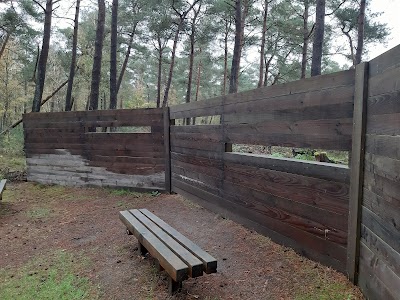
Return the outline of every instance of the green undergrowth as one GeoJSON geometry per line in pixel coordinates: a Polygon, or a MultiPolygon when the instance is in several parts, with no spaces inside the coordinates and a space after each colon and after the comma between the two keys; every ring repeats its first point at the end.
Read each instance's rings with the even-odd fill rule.
{"type": "Polygon", "coordinates": [[[65,300],[76,299],[98,299],[98,290],[86,277],[78,276],[79,269],[90,263],[80,256],[79,261],[71,254],[59,251],[45,257],[35,258],[24,266],[17,269],[0,269],[0,299],[6,300],[51,299],[65,300]]]}
{"type": "Polygon", "coordinates": [[[48,217],[51,215],[51,211],[49,208],[45,207],[38,207],[27,211],[26,213],[29,218],[34,219],[43,219],[48,217]]]}
{"type": "Polygon", "coordinates": [[[126,189],[114,189],[108,188],[110,189],[107,189],[111,195],[118,196],[128,196],[136,198],[139,198],[145,195],[145,194],[133,191],[126,189]]]}

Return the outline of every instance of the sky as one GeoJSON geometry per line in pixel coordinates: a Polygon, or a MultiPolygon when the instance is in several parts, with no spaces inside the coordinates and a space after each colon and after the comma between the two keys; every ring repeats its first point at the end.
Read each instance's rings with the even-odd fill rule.
{"type": "Polygon", "coordinates": [[[371,46],[369,53],[369,59],[372,59],[379,55],[396,46],[400,44],[400,19],[399,15],[400,7],[400,0],[371,0],[370,5],[372,11],[377,12],[384,12],[378,19],[383,23],[387,23],[389,28],[391,29],[391,34],[388,40],[387,45],[377,45],[372,48],[371,46]]]}

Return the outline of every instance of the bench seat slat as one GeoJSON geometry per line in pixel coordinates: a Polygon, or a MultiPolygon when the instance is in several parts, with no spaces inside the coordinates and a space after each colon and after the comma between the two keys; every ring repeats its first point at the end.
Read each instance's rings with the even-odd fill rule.
{"type": "Polygon", "coordinates": [[[0,181],[0,200],[2,200],[2,194],[3,192],[6,188],[6,181],[8,180],[4,179],[0,181]]]}
{"type": "Polygon", "coordinates": [[[209,254],[173,228],[162,220],[146,209],[140,209],[140,212],[144,214],[148,218],[160,227],[177,241],[197,257],[203,262],[204,272],[208,274],[216,272],[217,268],[217,260],[209,254]]]}
{"type": "Polygon", "coordinates": [[[173,252],[183,261],[188,265],[189,269],[189,277],[197,277],[203,275],[203,262],[201,261],[188,250],[179,243],[174,239],[167,233],[148,218],[138,210],[134,209],[129,212],[140,221],[144,225],[158,238],[173,252]]]}
{"type": "Polygon", "coordinates": [[[177,256],[150,231],[137,219],[128,211],[121,211],[119,215],[121,220],[125,225],[135,236],[139,241],[150,253],[154,258],[158,259],[160,264],[167,272],[175,282],[180,282],[187,278],[188,272],[188,268],[186,264],[177,256]]]}

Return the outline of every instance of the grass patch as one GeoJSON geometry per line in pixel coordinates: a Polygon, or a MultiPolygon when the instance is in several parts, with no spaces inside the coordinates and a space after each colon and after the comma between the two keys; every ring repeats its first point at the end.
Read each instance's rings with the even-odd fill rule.
{"type": "Polygon", "coordinates": [[[26,162],[25,157],[20,155],[16,156],[12,156],[7,154],[0,154],[0,179],[8,178],[7,177],[7,175],[11,172],[13,173],[18,172],[22,173],[26,171],[26,162]]]}
{"type": "Polygon", "coordinates": [[[17,299],[69,299],[98,299],[97,289],[91,284],[87,278],[76,275],[77,267],[77,263],[85,264],[85,262],[74,262],[73,255],[58,251],[55,253],[45,258],[34,259],[25,266],[16,270],[10,270],[0,269],[0,299],[8,300],[17,299]]]}
{"type": "Polygon", "coordinates": [[[143,196],[143,194],[138,192],[133,191],[126,189],[108,189],[108,190],[111,195],[118,196],[128,196],[136,198],[139,198],[143,196]]]}
{"type": "Polygon", "coordinates": [[[49,208],[43,207],[37,207],[39,208],[32,209],[26,212],[27,216],[32,219],[40,219],[49,217],[49,216],[51,212],[49,208]]]}

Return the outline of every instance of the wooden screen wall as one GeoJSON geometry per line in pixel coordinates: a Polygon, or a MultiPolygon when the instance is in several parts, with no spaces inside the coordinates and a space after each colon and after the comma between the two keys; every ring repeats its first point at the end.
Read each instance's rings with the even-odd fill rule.
{"type": "Polygon", "coordinates": [[[25,150],[27,158],[28,174],[28,180],[48,184],[58,184],[84,186],[89,185],[109,187],[156,189],[165,189],[165,162],[163,109],[139,109],[137,110],[120,110],[38,113],[25,114],[23,118],[25,137],[25,150]],[[135,128],[142,133],[106,132],[101,132],[104,127],[124,128],[135,131],[134,125],[142,128],[135,128]],[[97,132],[90,132],[89,128],[97,128],[97,132]]]}
{"type": "Polygon", "coordinates": [[[346,268],[346,254],[349,195],[349,168],[345,166],[245,154],[231,152],[231,144],[265,145],[351,151],[354,84],[354,69],[290,83],[250,91],[204,101],[170,107],[171,124],[177,124],[179,119],[207,116],[220,116],[221,123],[214,125],[190,125],[184,126],[172,125],[170,129],[172,184],[172,190],[201,203],[265,234],[278,242],[291,247],[307,256],[344,272],[346,268]]]}
{"type": "Polygon", "coordinates": [[[363,198],[361,209],[361,235],[358,284],[369,299],[400,299],[400,48],[399,46],[369,62],[368,100],[366,109],[367,115],[365,150],[365,158],[363,198]]]}

